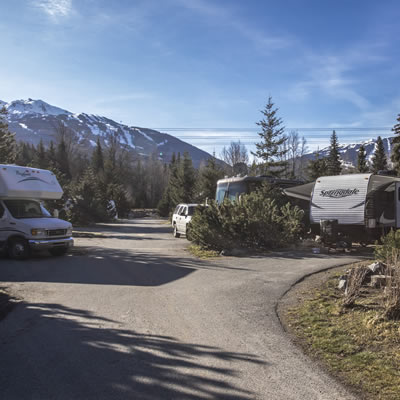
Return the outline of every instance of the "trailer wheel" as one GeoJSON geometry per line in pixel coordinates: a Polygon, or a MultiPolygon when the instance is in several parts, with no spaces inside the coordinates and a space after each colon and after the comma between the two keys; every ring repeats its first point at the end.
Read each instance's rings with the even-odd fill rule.
{"type": "Polygon", "coordinates": [[[25,239],[21,238],[14,238],[9,242],[8,247],[8,253],[10,257],[10,258],[18,260],[23,260],[29,257],[30,253],[30,248],[28,243],[25,239]]]}

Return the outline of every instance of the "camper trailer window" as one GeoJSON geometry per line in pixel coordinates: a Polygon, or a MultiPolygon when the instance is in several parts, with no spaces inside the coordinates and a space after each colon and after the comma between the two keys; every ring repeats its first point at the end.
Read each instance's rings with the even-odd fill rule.
{"type": "Polygon", "coordinates": [[[39,202],[32,200],[4,200],[4,203],[11,214],[15,218],[36,218],[49,217],[44,212],[39,202]]]}
{"type": "Polygon", "coordinates": [[[231,201],[236,199],[236,197],[244,193],[247,193],[247,188],[245,183],[243,182],[239,182],[237,183],[231,183],[229,186],[229,188],[228,197],[231,201]]]}
{"type": "Polygon", "coordinates": [[[221,183],[217,185],[216,197],[216,201],[220,204],[222,203],[225,197],[227,191],[228,183],[221,183]]]}

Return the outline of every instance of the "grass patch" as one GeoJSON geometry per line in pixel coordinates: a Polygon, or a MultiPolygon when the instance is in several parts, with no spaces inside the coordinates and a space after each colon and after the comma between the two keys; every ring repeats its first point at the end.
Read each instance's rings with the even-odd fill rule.
{"type": "Polygon", "coordinates": [[[362,392],[365,398],[374,399],[396,400],[400,399],[400,321],[389,321],[382,318],[382,289],[363,288],[353,308],[347,310],[342,307],[343,293],[337,289],[338,277],[340,273],[330,274],[327,280],[321,285],[300,295],[302,300],[299,305],[288,309],[285,313],[285,318],[288,328],[299,340],[306,353],[322,361],[334,375],[338,376],[341,380],[362,392]]]}
{"type": "Polygon", "coordinates": [[[193,255],[199,258],[204,259],[219,257],[219,252],[212,250],[208,250],[204,249],[197,245],[193,244],[192,244],[188,247],[188,251],[193,255]]]}

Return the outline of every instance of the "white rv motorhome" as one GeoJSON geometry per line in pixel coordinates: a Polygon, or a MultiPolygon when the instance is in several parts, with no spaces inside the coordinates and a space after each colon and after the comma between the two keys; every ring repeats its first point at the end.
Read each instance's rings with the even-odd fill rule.
{"type": "Polygon", "coordinates": [[[309,222],[314,232],[318,231],[321,220],[337,220],[339,232],[357,242],[369,242],[378,238],[392,228],[400,228],[400,178],[385,175],[363,174],[350,174],[346,175],[320,177],[315,182],[287,189],[284,191],[288,196],[298,199],[309,207],[309,222]]]}
{"type": "Polygon", "coordinates": [[[62,189],[57,180],[55,175],[50,171],[40,169],[10,165],[0,165],[0,246],[9,253],[10,257],[17,259],[23,259],[29,256],[31,250],[40,250],[45,249],[54,255],[63,255],[73,245],[72,232],[72,226],[69,222],[52,217],[42,204],[40,200],[53,200],[60,199],[63,193],[62,189]]]}

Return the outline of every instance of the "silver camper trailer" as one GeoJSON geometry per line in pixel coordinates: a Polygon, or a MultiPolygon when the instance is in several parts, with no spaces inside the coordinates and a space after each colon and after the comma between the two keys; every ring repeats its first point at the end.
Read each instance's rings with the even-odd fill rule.
{"type": "Polygon", "coordinates": [[[262,183],[267,183],[278,186],[282,188],[287,188],[298,185],[303,182],[296,180],[282,179],[270,176],[246,176],[242,177],[234,177],[221,179],[217,181],[216,200],[220,205],[224,199],[235,200],[237,196],[250,193],[261,187],[262,183]]]}
{"type": "Polygon", "coordinates": [[[368,174],[351,174],[345,175],[320,177],[314,182],[308,184],[285,189],[285,194],[294,199],[306,210],[308,206],[309,214],[309,222],[313,233],[320,233],[320,228],[327,221],[335,222],[338,234],[354,242],[367,243],[377,239],[391,229],[400,228],[400,178],[391,176],[368,174]]]}

